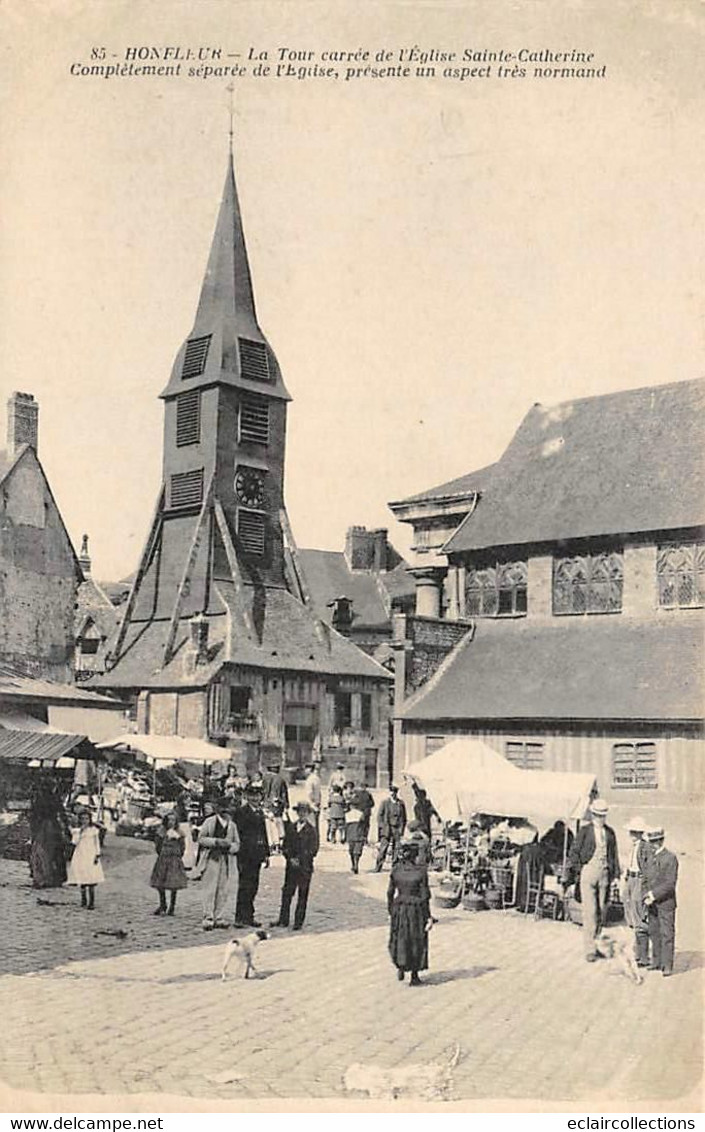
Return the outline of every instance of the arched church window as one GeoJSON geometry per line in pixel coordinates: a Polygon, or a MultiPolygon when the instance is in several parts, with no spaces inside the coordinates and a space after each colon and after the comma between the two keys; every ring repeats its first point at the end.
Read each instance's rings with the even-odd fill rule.
{"type": "Polygon", "coordinates": [[[466,576],[466,612],[468,617],[494,617],[527,613],[528,570],[526,561],[514,561],[478,569],[468,569],[466,576]]]}
{"type": "Polygon", "coordinates": [[[660,606],[668,608],[685,608],[705,605],[705,544],[701,543],[663,545],[657,549],[657,575],[660,606]]]}
{"type": "Polygon", "coordinates": [[[571,615],[593,613],[620,612],[622,607],[623,577],[623,556],[621,551],[611,551],[566,557],[554,558],[553,569],[553,612],[557,615],[571,615]]]}

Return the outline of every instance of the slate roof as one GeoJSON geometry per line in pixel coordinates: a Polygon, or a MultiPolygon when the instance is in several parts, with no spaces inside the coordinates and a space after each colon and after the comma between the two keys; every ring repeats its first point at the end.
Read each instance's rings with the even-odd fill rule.
{"type": "Polygon", "coordinates": [[[387,572],[363,572],[350,570],[344,554],[340,552],[311,549],[303,549],[298,552],[314,607],[321,618],[330,623],[332,612],[328,605],[343,595],[353,602],[353,627],[385,626],[389,623],[392,599],[415,595],[415,584],[404,563],[387,572]]]}
{"type": "Polygon", "coordinates": [[[444,547],[449,552],[604,535],[694,527],[705,524],[704,458],[705,380],[694,380],[569,401],[550,408],[536,404],[527,414],[498,464],[494,467],[473,514],[444,547]]]}
{"type": "Polygon", "coordinates": [[[425,721],[483,719],[488,720],[697,720],[702,718],[705,687],[703,680],[704,640],[701,616],[695,612],[667,614],[650,622],[627,620],[622,615],[561,619],[559,624],[532,625],[530,621],[512,622],[477,621],[475,635],[469,634],[448,658],[442,672],[421,689],[400,713],[404,720],[425,721]]]}
{"type": "Polygon", "coordinates": [[[392,507],[437,500],[484,491],[487,488],[497,464],[491,464],[484,467],[431,488],[390,505],[392,507]]]}
{"type": "Polygon", "coordinates": [[[90,707],[116,707],[116,701],[107,697],[93,693],[77,686],[58,683],[38,678],[27,676],[12,665],[0,660],[0,701],[5,697],[11,700],[22,699],[90,707]]]}
{"type": "Polygon", "coordinates": [[[102,637],[106,639],[112,636],[118,623],[120,614],[102,588],[92,577],[88,576],[82,584],[78,587],[74,620],[74,630],[76,635],[80,634],[89,618],[93,621],[102,637]]]}
{"type": "Polygon", "coordinates": [[[88,682],[91,688],[169,688],[206,686],[218,673],[225,663],[280,671],[284,670],[323,675],[354,676],[390,680],[389,672],[334,630],[318,623],[310,610],[284,588],[266,587],[253,597],[250,586],[245,586],[245,603],[239,601],[232,583],[217,582],[216,587],[221,599],[222,614],[208,616],[210,626],[208,660],[194,671],[187,671],[184,661],[184,650],[188,635],[188,620],[181,620],[173,657],[167,666],[162,669],[162,658],[169,631],[169,619],[140,622],[131,622],[120,659],[115,667],[88,682]],[[243,604],[256,608],[261,640],[246,635],[239,616],[243,604]]]}

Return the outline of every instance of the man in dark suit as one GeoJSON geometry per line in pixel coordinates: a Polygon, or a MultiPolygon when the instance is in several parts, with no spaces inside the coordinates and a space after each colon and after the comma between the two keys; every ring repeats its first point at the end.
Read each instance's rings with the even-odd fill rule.
{"type": "Polygon", "coordinates": [[[245,788],[244,803],[235,811],[234,818],[240,840],[240,850],[238,856],[239,883],[235,919],[235,927],[253,926],[258,927],[262,926],[255,918],[254,901],[258,891],[261,867],[269,859],[269,847],[264,816],[261,807],[262,792],[260,788],[251,785],[245,788]]]}
{"type": "Polygon", "coordinates": [[[613,829],[606,824],[608,806],[604,800],[595,798],[590,805],[591,822],[579,830],[570,853],[565,883],[567,889],[578,881],[583,914],[583,933],[586,959],[591,962],[598,958],[595,943],[604,923],[611,884],[620,874],[616,837],[613,829]]]}
{"type": "Polygon", "coordinates": [[[392,864],[396,863],[402,838],[405,830],[407,817],[404,803],[398,796],[398,786],[391,784],[389,790],[389,796],[380,805],[377,816],[379,841],[375,872],[381,872],[390,844],[392,848],[392,864]]]}
{"type": "Polygon", "coordinates": [[[282,888],[280,912],[278,920],[270,926],[289,927],[290,909],[294,894],[298,892],[297,903],[295,909],[293,931],[301,930],[305,919],[309,890],[314,867],[314,859],[318,850],[318,838],[311,821],[311,808],[307,802],[300,802],[294,808],[297,814],[296,823],[286,821],[283,848],[283,852],[286,862],[284,883],[282,888]]]}
{"type": "Polygon", "coordinates": [[[648,911],[648,927],[652,950],[651,968],[662,972],[665,978],[673,973],[675,934],[676,889],[678,873],[678,858],[664,846],[665,835],[662,827],[647,830],[647,838],[653,853],[646,862],[644,886],[645,890],[644,903],[648,911]]]}
{"type": "Polygon", "coordinates": [[[644,882],[646,865],[653,852],[645,838],[646,823],[642,817],[634,816],[625,827],[630,836],[631,842],[629,859],[626,866],[622,894],[626,924],[635,932],[635,952],[638,966],[645,967],[649,965],[649,949],[648,914],[644,904],[644,882]]]}

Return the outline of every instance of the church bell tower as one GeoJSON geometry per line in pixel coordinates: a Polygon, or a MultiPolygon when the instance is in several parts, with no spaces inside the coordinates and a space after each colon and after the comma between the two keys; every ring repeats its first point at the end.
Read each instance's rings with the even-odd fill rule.
{"type": "MultiPolygon", "coordinates": [[[[163,478],[152,526],[111,660],[114,666],[141,626],[158,621],[168,624],[161,661],[165,666],[173,655],[183,622],[196,614],[217,616],[223,610],[216,591],[219,582],[235,590],[241,603],[262,602],[267,587],[292,588],[285,547],[288,524],[285,517],[283,487],[288,395],[277,359],[258,322],[231,152],[216,225],[193,327],[176,355],[169,382],[161,394],[164,404],[163,478]]],[[[244,623],[253,624],[245,607],[244,623]]]]}

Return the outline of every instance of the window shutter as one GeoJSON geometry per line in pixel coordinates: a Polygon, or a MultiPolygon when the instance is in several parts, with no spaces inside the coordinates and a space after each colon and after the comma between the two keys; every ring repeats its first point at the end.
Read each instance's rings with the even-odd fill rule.
{"type": "Polygon", "coordinates": [[[239,425],[239,440],[268,446],[269,440],[269,402],[265,398],[252,395],[243,395],[240,402],[239,425]]]}
{"type": "Polygon", "coordinates": [[[265,550],[265,517],[262,513],[244,510],[238,510],[237,531],[244,550],[249,553],[262,556],[265,550]]]}
{"type": "Polygon", "coordinates": [[[189,507],[199,505],[203,502],[204,471],[202,468],[197,470],[175,474],[171,476],[170,489],[170,503],[172,508],[189,507]]]}
{"type": "Polygon", "coordinates": [[[266,346],[262,343],[240,338],[239,343],[241,376],[247,380],[262,381],[270,381],[269,359],[266,346]]]}
{"type": "Polygon", "coordinates": [[[204,372],[208,351],[212,335],[201,337],[187,341],[182,370],[182,379],[186,379],[199,376],[204,372]]]}
{"type": "Polygon", "coordinates": [[[181,394],[177,398],[176,433],[176,444],[180,447],[200,443],[200,421],[201,399],[200,389],[181,394]]]}

